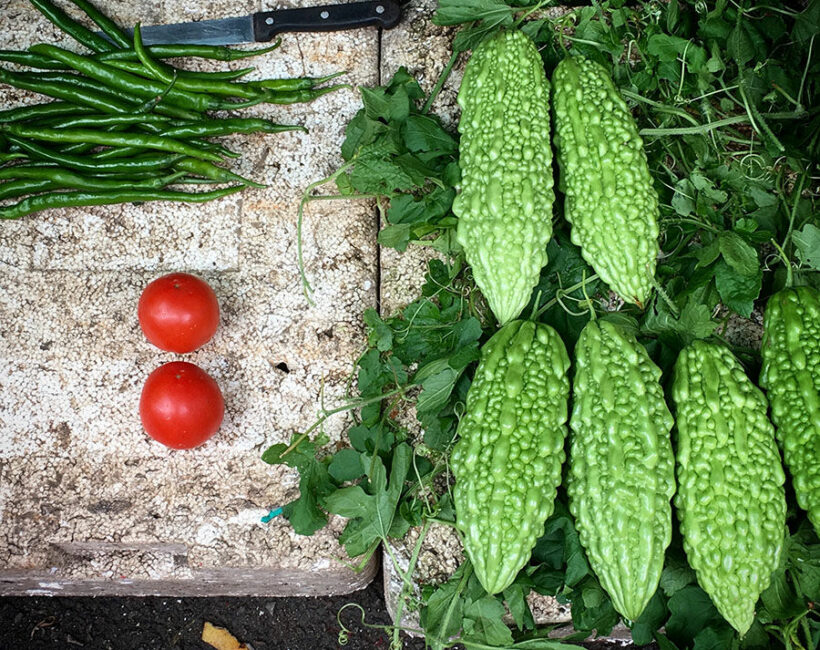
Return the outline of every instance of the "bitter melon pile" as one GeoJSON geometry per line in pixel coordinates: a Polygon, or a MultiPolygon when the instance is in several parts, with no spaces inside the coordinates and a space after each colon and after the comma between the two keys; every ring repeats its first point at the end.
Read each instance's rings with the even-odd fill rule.
{"type": "Polygon", "coordinates": [[[665,402],[660,381],[661,372],[635,338],[614,323],[592,320],[583,329],[575,349],[575,377],[573,387],[570,464],[567,486],[572,514],[591,565],[611,597],[616,610],[629,620],[637,620],[657,588],[663,566],[664,553],[671,540],[671,499],[675,489],[674,462],[669,434],[674,422],[665,402]]]}
{"type": "Polygon", "coordinates": [[[725,619],[743,636],[753,622],[755,606],[760,595],[770,582],[770,576],[779,563],[785,534],[786,505],[783,485],[785,479],[772,427],[767,417],[767,402],[761,391],[750,381],[741,365],[727,348],[697,340],[682,351],[675,367],[672,395],[676,406],[677,438],[676,456],[678,484],[676,503],[687,558],[701,585],[725,619]]]}
{"type": "Polygon", "coordinates": [[[545,520],[553,512],[553,503],[561,477],[566,432],[569,360],[562,340],[551,326],[515,320],[500,329],[486,344],[467,397],[466,409],[458,428],[459,438],[450,460],[456,478],[454,501],[466,551],[484,588],[491,594],[499,593],[509,586],[528,559],[533,546],[542,533],[545,520]]]}
{"type": "Polygon", "coordinates": [[[472,267],[476,284],[481,289],[498,321],[502,324],[518,316],[529,300],[533,288],[538,282],[540,270],[547,262],[546,246],[552,234],[552,205],[554,200],[550,141],[549,86],[540,56],[532,42],[520,31],[504,31],[477,47],[466,68],[458,97],[462,112],[458,127],[461,134],[460,163],[462,174],[461,192],[453,203],[453,211],[459,218],[457,236],[472,267]]]}
{"type": "Polygon", "coordinates": [[[809,287],[802,286],[782,290],[770,298],[765,311],[764,332],[761,350],[763,361],[760,383],[767,391],[771,402],[772,418],[776,425],[786,464],[791,474],[798,504],[805,510],[816,531],[820,532],[820,295],[809,287]]]}
{"type": "Polygon", "coordinates": [[[557,65],[553,77],[553,100],[555,116],[555,143],[560,174],[558,187],[565,195],[564,216],[572,225],[571,234],[573,242],[580,246],[584,258],[621,299],[641,306],[645,305],[651,289],[658,251],[658,200],[649,171],[643,145],[635,121],[606,71],[601,65],[582,56],[566,58],[557,65]]]}

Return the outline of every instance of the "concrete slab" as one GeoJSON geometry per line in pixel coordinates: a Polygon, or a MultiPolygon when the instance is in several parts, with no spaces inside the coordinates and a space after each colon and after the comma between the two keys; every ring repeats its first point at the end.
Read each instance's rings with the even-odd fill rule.
{"type": "MultiPolygon", "coordinates": [[[[357,92],[344,89],[308,105],[255,107],[242,114],[307,125],[311,132],[235,137],[228,145],[243,152],[238,171],[270,185],[212,203],[187,207],[165,203],[53,211],[0,225],[0,594],[42,594],[289,595],[346,593],[368,584],[376,567],[355,575],[339,560],[346,556],[336,540],[345,522],[338,520],[311,538],[298,537],[284,519],[261,524],[262,515],[296,496],[299,481],[294,471],[266,466],[259,458],[262,450],[309,426],[316,417],[321,386],[328,401],[340,396],[364,336],[360,313],[376,303],[377,254],[371,205],[311,204],[305,216],[305,257],[314,281],[316,307],[309,307],[303,296],[296,263],[295,211],[304,186],[338,166],[344,127],[360,105],[357,92]],[[221,431],[203,447],[190,451],[171,451],[145,437],[136,409],[143,380],[157,366],[176,357],[197,363],[213,375],[223,390],[227,412],[221,431]],[[172,269],[198,273],[213,286],[221,302],[222,322],[214,340],[198,352],[180,357],[158,351],[143,339],[136,318],[137,299],[146,282],[172,269]]],[[[285,35],[281,49],[251,62],[260,68],[253,76],[321,75],[344,69],[351,85],[377,82],[378,33],[370,29],[344,33],[285,35]]],[[[258,2],[170,0],[137,3],[105,2],[106,10],[126,23],[156,23],[237,15],[258,10],[258,2]]],[[[57,33],[25,0],[10,0],[0,18],[0,47],[20,49],[38,41],[57,42],[57,33]]],[[[35,97],[0,87],[0,106],[31,102],[35,97]]],[[[347,421],[339,415],[324,427],[333,444],[340,440],[347,421]]]]}

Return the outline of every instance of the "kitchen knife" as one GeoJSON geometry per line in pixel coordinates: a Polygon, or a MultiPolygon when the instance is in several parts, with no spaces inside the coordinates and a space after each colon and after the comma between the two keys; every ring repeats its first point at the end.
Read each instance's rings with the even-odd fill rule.
{"type": "Polygon", "coordinates": [[[146,26],[141,28],[142,41],[146,44],[199,44],[222,45],[270,41],[280,32],[305,32],[336,31],[371,26],[389,29],[397,25],[402,14],[399,0],[378,0],[372,1],[275,10],[255,13],[247,16],[165,25],[146,26]]]}

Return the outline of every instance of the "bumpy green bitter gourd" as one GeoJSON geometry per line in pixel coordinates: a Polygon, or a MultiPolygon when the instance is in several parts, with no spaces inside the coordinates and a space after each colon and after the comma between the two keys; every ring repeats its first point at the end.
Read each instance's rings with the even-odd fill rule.
{"type": "Polygon", "coordinates": [[[454,500],[458,524],[464,535],[465,550],[482,585],[491,594],[504,591],[527,561],[537,538],[542,534],[545,520],[553,511],[556,491],[561,479],[569,392],[567,352],[558,334],[550,326],[514,320],[502,328],[486,343],[466,400],[466,409],[457,429],[460,437],[453,450],[451,462],[455,477],[454,500]]]}
{"type": "Polygon", "coordinates": [[[764,316],[764,332],[761,351],[763,362],[760,383],[767,391],[777,432],[799,505],[805,510],[816,531],[820,534],[820,294],[809,286],[783,289],[769,299],[764,316]]]}
{"type": "Polygon", "coordinates": [[[638,341],[619,326],[610,322],[591,320],[582,331],[575,348],[576,368],[573,389],[573,407],[570,422],[570,465],[567,488],[581,543],[586,550],[590,564],[613,601],[614,608],[627,619],[636,621],[657,589],[672,528],[670,500],[675,490],[674,463],[670,435],[673,423],[660,382],[661,372],[638,341]]]}
{"type": "Polygon", "coordinates": [[[785,478],[771,422],[767,418],[768,407],[765,396],[748,378],[739,362],[726,347],[696,341],[681,352],[675,366],[672,394],[676,408],[677,442],[676,454],[678,489],[675,499],[685,551],[699,582],[723,617],[742,635],[753,623],[755,606],[760,594],[769,584],[773,570],[778,566],[784,539],[786,506],[783,486],[785,478]]]}
{"type": "Polygon", "coordinates": [[[460,143],[461,189],[453,204],[453,212],[458,216],[457,237],[473,270],[474,278],[499,322],[503,324],[517,316],[528,302],[541,270],[547,261],[546,246],[552,234],[552,206],[554,199],[550,141],[549,86],[540,56],[531,40],[518,30],[500,32],[476,48],[467,64],[457,99],[462,111],[459,123],[460,143]]]}
{"type": "Polygon", "coordinates": [[[581,247],[583,257],[609,287],[625,301],[644,306],[651,290],[651,278],[655,272],[658,249],[658,200],[649,171],[645,151],[634,119],[603,66],[581,56],[567,57],[557,65],[552,79],[555,120],[555,142],[559,172],[559,189],[565,193],[565,216],[571,224],[571,240],[581,247]]]}

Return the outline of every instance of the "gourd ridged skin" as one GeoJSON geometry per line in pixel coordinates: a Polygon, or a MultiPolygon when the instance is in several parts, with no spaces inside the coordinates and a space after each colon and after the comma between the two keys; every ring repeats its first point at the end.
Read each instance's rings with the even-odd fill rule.
{"type": "Polygon", "coordinates": [[[571,240],[581,248],[582,256],[610,288],[624,300],[642,306],[646,304],[655,270],[658,251],[658,198],[653,186],[642,141],[636,123],[605,69],[599,64],[580,56],[566,58],[558,64],[552,77],[556,156],[560,172],[559,187],[565,194],[565,217],[571,224],[571,240]]]}
{"type": "Polygon", "coordinates": [[[767,391],[779,440],[782,446],[785,463],[789,469],[798,504],[805,510],[816,531],[820,534],[820,293],[809,287],[796,287],[782,290],[769,299],[764,316],[764,331],[761,351],[763,362],[760,383],[767,391]]]}
{"type": "Polygon", "coordinates": [[[549,86],[540,56],[531,40],[518,30],[500,32],[476,48],[467,64],[457,99],[462,111],[459,123],[460,143],[461,190],[453,205],[453,212],[458,216],[457,237],[473,270],[474,279],[501,325],[516,317],[528,302],[541,270],[547,261],[546,246],[552,235],[552,206],[554,201],[549,106],[549,86]]]}
{"type": "Polygon", "coordinates": [[[567,352],[558,334],[550,326],[514,320],[502,328],[486,343],[466,400],[466,409],[457,429],[460,437],[453,450],[451,462],[455,477],[454,500],[458,524],[464,535],[465,550],[483,587],[492,594],[503,591],[527,562],[534,544],[543,531],[545,521],[553,511],[556,491],[561,480],[569,391],[567,352]]]}
{"type": "Polygon", "coordinates": [[[665,550],[671,541],[672,515],[670,500],[675,491],[674,462],[670,436],[673,420],[665,401],[660,379],[662,373],[635,338],[613,323],[592,320],[582,330],[575,349],[576,368],[573,389],[573,407],[570,422],[570,463],[567,486],[571,511],[591,566],[610,596],[617,611],[627,619],[636,621],[657,589],[664,561],[665,550]]]}
{"type": "Polygon", "coordinates": [[[768,406],[764,395],[747,377],[742,366],[727,348],[697,340],[681,352],[675,367],[672,394],[676,408],[678,489],[675,499],[684,546],[690,566],[695,570],[699,583],[711,598],[719,612],[743,636],[753,622],[755,605],[761,592],[769,585],[772,572],[778,566],[784,539],[786,506],[783,486],[785,478],[772,426],[767,417],[768,406]]]}

